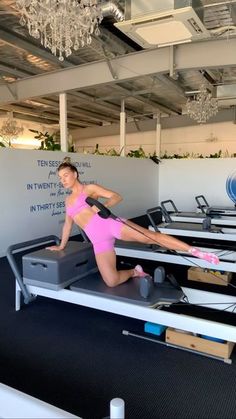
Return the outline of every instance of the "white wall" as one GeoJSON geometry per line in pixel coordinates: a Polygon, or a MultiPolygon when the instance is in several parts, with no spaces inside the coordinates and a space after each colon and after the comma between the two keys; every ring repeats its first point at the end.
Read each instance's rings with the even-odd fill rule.
{"type": "MultiPolygon", "coordinates": [[[[168,155],[190,153],[208,155],[213,154],[221,150],[226,157],[236,152],[236,146],[235,142],[236,136],[236,125],[232,122],[217,122],[219,123],[187,126],[178,128],[172,128],[162,129],[161,134],[161,155],[163,155],[166,151],[168,155]]],[[[118,152],[119,148],[119,134],[114,134],[104,135],[104,126],[100,130],[98,126],[96,132],[96,136],[92,135],[89,138],[89,129],[79,130],[74,130],[72,133],[76,148],[80,152],[88,151],[90,152],[94,150],[96,144],[99,143],[99,150],[106,151],[114,147],[118,152]],[[102,131],[102,135],[98,134],[102,131]]],[[[141,145],[147,154],[151,154],[155,151],[156,137],[156,133],[155,129],[139,131],[132,125],[133,133],[127,132],[126,139],[127,146],[126,148],[127,152],[131,149],[136,149],[141,145]]],[[[142,129],[142,124],[137,125],[142,129]]]]}
{"type": "Polygon", "coordinates": [[[224,158],[220,159],[180,159],[163,160],[160,165],[159,170],[159,198],[160,202],[164,200],[172,199],[179,210],[184,210],[188,211],[196,210],[196,202],[194,198],[195,196],[203,194],[206,198],[210,205],[220,205],[233,206],[233,203],[228,196],[226,190],[226,180],[236,169],[235,159],[229,158],[224,158]]]}
{"type": "MultiPolygon", "coordinates": [[[[172,199],[180,210],[196,210],[194,196],[204,194],[211,205],[233,205],[226,192],[226,181],[228,176],[235,172],[235,159],[180,159],[163,160],[158,166],[149,159],[134,159],[119,157],[112,157],[32,150],[0,149],[0,180],[1,200],[0,237],[0,256],[4,255],[8,246],[14,244],[51,234],[60,235],[65,213],[64,201],[66,192],[60,186],[57,174],[57,167],[66,155],[70,155],[73,162],[78,166],[81,182],[95,182],[103,185],[120,193],[125,200],[114,209],[115,214],[129,218],[144,214],[147,208],[155,207],[161,200],[172,199]]],[[[72,234],[77,234],[79,230],[75,227],[72,234]]]]}
{"type": "MultiPolygon", "coordinates": [[[[75,144],[76,150],[79,152],[85,152],[83,151],[93,152],[97,143],[99,144],[99,151],[106,152],[114,147],[118,152],[120,151],[119,140],[119,135],[105,136],[95,138],[91,138],[84,140],[76,140],[76,132],[73,132],[73,136],[75,144]]],[[[153,154],[155,147],[155,140],[156,136],[155,131],[148,131],[144,133],[131,133],[127,134],[126,139],[127,144],[126,149],[126,154],[131,150],[139,148],[141,145],[145,149],[145,153],[153,154]]]]}
{"type": "MultiPolygon", "coordinates": [[[[134,159],[119,157],[109,157],[45,151],[8,149],[0,148],[0,180],[1,200],[0,237],[0,256],[4,255],[9,245],[53,234],[60,235],[65,213],[64,201],[65,197],[65,192],[60,186],[57,174],[57,168],[64,157],[69,155],[78,168],[81,182],[98,183],[120,193],[125,200],[115,208],[115,214],[129,218],[143,214],[146,209],[157,204],[158,188],[158,178],[159,166],[148,159],[134,159]]],[[[75,227],[72,234],[77,234],[79,230],[75,227]]]]}
{"type": "Polygon", "coordinates": [[[167,150],[168,154],[171,155],[175,153],[180,154],[188,153],[208,155],[213,154],[221,150],[224,154],[230,153],[228,154],[236,153],[236,125],[231,122],[221,122],[223,123],[208,124],[168,129],[164,129],[162,132],[162,136],[161,149],[163,154],[167,150]]]}

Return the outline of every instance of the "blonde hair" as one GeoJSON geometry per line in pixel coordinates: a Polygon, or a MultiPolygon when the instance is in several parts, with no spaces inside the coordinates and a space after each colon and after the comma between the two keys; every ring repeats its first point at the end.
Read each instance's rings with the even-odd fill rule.
{"type": "Polygon", "coordinates": [[[77,174],[77,179],[78,177],[78,171],[75,165],[71,163],[71,158],[69,157],[65,157],[63,160],[63,161],[59,166],[57,170],[58,172],[63,169],[67,168],[71,170],[72,172],[76,172],[77,174]]]}
{"type": "Polygon", "coordinates": [[[64,156],[63,163],[70,163],[71,165],[71,157],[67,156],[65,158],[64,156]]]}

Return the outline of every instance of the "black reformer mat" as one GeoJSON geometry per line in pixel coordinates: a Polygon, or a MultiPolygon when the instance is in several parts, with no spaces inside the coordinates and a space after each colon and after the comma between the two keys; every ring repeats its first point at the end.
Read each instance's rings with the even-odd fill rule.
{"type": "MultiPolygon", "coordinates": [[[[53,290],[57,292],[66,287],[72,291],[89,294],[145,306],[155,306],[164,302],[177,302],[181,300],[184,295],[181,289],[173,285],[168,279],[163,279],[163,282],[155,284],[151,278],[132,278],[125,283],[112,288],[106,285],[97,269],[95,258],[92,245],[86,242],[76,242],[70,241],[64,251],[55,252],[45,249],[37,250],[24,255],[22,259],[23,271],[22,280],[19,284],[21,289],[25,286],[24,295],[27,295],[27,285],[31,285],[42,288],[53,290]],[[150,285],[146,283],[151,282],[150,291],[146,292],[145,287],[150,285]]],[[[8,260],[13,269],[15,262],[12,254],[8,260]]],[[[28,243],[23,243],[26,248],[28,243]]],[[[126,244],[128,250],[129,243],[126,244]]],[[[149,250],[152,251],[152,246],[149,250]]],[[[38,291],[39,296],[41,291],[38,291]]]]}
{"type": "Polygon", "coordinates": [[[120,301],[124,301],[144,306],[154,306],[164,302],[176,302],[180,301],[183,296],[183,292],[173,287],[169,282],[165,281],[165,284],[157,284],[153,289],[150,295],[146,298],[141,297],[139,289],[140,289],[140,278],[136,277],[129,280],[125,283],[117,286],[113,288],[108,287],[104,282],[101,277],[99,273],[95,273],[86,278],[78,280],[70,286],[70,289],[77,292],[82,292],[114,299],[120,301]]]}

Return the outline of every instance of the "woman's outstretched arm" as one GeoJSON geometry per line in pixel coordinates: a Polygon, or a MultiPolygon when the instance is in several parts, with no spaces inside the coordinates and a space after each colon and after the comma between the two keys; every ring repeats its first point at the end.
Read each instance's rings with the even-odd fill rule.
{"type": "Polygon", "coordinates": [[[70,236],[71,231],[73,223],[73,222],[72,218],[67,215],[66,216],[65,221],[62,230],[62,236],[61,240],[60,245],[56,246],[50,246],[46,249],[59,251],[64,249],[65,248],[70,236]]]}

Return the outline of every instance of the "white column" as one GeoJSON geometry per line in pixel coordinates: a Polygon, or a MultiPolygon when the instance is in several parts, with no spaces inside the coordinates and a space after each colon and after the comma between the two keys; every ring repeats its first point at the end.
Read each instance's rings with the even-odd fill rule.
{"type": "Polygon", "coordinates": [[[160,114],[157,114],[156,117],[156,134],[155,149],[157,156],[160,157],[161,149],[161,121],[160,114]]]}
{"type": "Polygon", "coordinates": [[[123,98],[121,102],[120,122],[120,144],[121,156],[125,156],[126,148],[126,120],[125,105],[125,101],[123,98]]]}
{"type": "Polygon", "coordinates": [[[67,152],[68,150],[67,131],[67,94],[65,93],[60,93],[59,96],[60,117],[60,135],[61,151],[67,152]]]}

